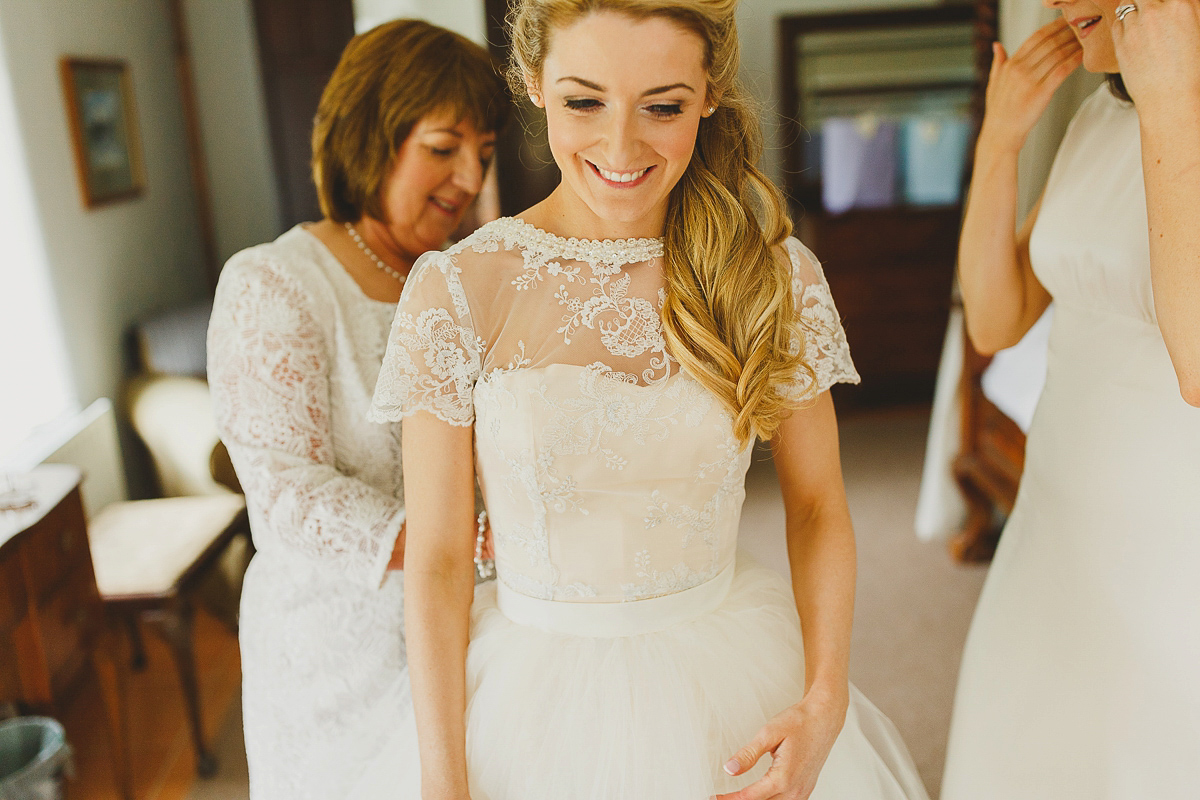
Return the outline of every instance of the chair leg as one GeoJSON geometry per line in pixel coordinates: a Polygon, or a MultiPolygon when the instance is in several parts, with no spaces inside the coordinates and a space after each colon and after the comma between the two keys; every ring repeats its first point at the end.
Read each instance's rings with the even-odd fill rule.
{"type": "Polygon", "coordinates": [[[192,737],[196,754],[196,773],[202,778],[213,777],[217,771],[216,757],[206,746],[203,734],[192,631],[194,612],[190,600],[179,596],[169,607],[153,612],[147,612],[146,619],[153,623],[171,649],[176,664],[187,709],[192,737]]]}
{"type": "Polygon", "coordinates": [[[127,631],[131,649],[130,665],[134,671],[139,672],[146,668],[147,660],[137,613],[123,614],[123,621],[127,631]]]}

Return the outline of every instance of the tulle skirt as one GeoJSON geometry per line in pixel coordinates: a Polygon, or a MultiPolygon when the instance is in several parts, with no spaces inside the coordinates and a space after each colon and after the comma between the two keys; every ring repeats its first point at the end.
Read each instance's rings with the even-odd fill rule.
{"type": "MultiPolygon", "coordinates": [[[[799,624],[790,589],[780,576],[741,557],[738,565],[712,584],[677,595],[625,604],[550,603],[517,597],[491,582],[478,588],[473,608],[467,664],[467,756],[471,800],[702,800],[749,785],[770,767],[769,755],[749,774],[733,778],[721,766],[750,740],[765,722],[803,696],[803,656],[799,624]]],[[[925,789],[894,726],[853,686],[845,726],[828,759],[812,796],[816,800],[927,800],[925,789]]],[[[384,752],[352,796],[360,800],[421,797],[415,724],[410,714],[391,731],[384,752]]]]}

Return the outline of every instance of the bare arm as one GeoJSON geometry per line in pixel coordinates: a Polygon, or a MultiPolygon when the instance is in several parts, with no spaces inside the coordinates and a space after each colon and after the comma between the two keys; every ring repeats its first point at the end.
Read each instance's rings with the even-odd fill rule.
{"type": "Polygon", "coordinates": [[[784,422],[771,445],[782,492],[786,516],[788,549],[793,589],[804,638],[806,694],[813,691],[844,701],[848,683],[848,668],[856,573],[856,551],[853,528],[847,504],[840,462],[839,440],[833,402],[825,391],[813,407],[796,411],[784,422]]]}
{"type": "Polygon", "coordinates": [[[1050,304],[1051,298],[1032,270],[1029,247],[1031,234],[1041,207],[1041,198],[1020,228],[1016,231],[1017,181],[1017,153],[984,151],[981,140],[960,240],[958,271],[968,333],[976,350],[985,355],[991,355],[1020,341],[1050,304]]]}
{"type": "Polygon", "coordinates": [[[465,669],[470,609],[473,598],[474,509],[472,428],[451,425],[424,411],[406,418],[403,424],[405,491],[407,514],[405,613],[409,665],[418,730],[423,800],[464,800],[468,797],[465,751],[465,669]]]}
{"type": "Polygon", "coordinates": [[[1181,394],[1190,405],[1200,407],[1200,225],[1196,218],[1196,209],[1200,209],[1200,102],[1193,101],[1188,109],[1178,109],[1178,122],[1154,119],[1143,121],[1143,160],[1146,179],[1153,289],[1158,322],[1178,377],[1181,394]]]}
{"type": "Polygon", "coordinates": [[[1147,0],[1123,22],[1114,23],[1113,34],[1122,74],[1139,113],[1149,226],[1149,240],[1155,309],[1160,328],[1178,378],[1181,395],[1189,404],[1200,407],[1200,222],[1195,211],[1200,207],[1200,3],[1196,0],[1147,0]]]}
{"type": "Polygon", "coordinates": [[[959,248],[959,275],[969,334],[976,349],[987,355],[1017,343],[1047,308],[1051,298],[1031,270],[1028,241],[1041,201],[1017,233],[1017,159],[1025,140],[1059,86],[1081,62],[1082,52],[1074,34],[1061,18],[1039,30],[1009,58],[997,43],[987,94],[987,109],[976,149],[975,166],[959,248]]]}
{"type": "Polygon", "coordinates": [[[735,756],[736,774],[746,771],[768,751],[776,756],[767,775],[739,792],[722,796],[721,800],[763,800],[780,796],[808,798],[843,725],[849,702],[848,668],[856,575],[856,556],[854,536],[842,479],[836,418],[829,392],[823,392],[813,406],[792,412],[771,443],[785,505],[788,549],[794,596],[801,623],[805,660],[805,698],[768,722],[750,744],[735,756]]]}

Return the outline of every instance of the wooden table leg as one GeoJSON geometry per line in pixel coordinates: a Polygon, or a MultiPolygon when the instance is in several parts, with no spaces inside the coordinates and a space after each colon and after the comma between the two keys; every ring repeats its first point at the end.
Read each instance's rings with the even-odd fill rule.
{"type": "Polygon", "coordinates": [[[132,773],[128,703],[129,657],[124,644],[124,638],[114,624],[105,624],[103,634],[92,650],[92,665],[97,677],[106,713],[109,731],[110,748],[115,778],[122,797],[126,800],[134,800],[132,773]]]}

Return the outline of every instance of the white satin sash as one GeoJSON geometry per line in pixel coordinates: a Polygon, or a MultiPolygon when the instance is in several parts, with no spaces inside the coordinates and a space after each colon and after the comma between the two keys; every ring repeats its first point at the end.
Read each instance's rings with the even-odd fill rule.
{"type": "Polygon", "coordinates": [[[586,637],[609,638],[640,635],[665,629],[697,618],[716,610],[724,600],[732,584],[735,568],[731,563],[715,577],[700,585],[675,593],[636,601],[592,603],[545,600],[518,593],[501,580],[497,580],[497,607],[513,623],[534,627],[551,632],[586,637]]]}

